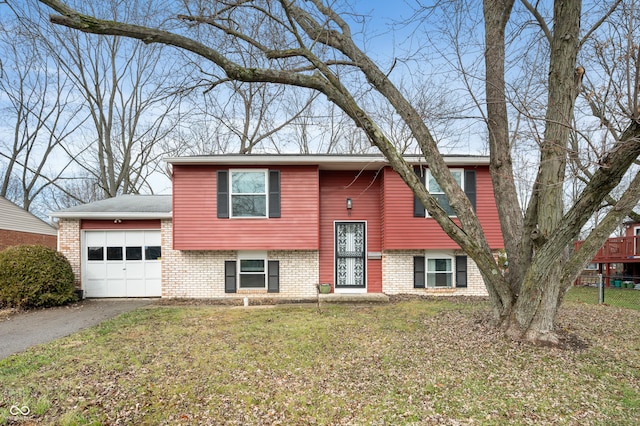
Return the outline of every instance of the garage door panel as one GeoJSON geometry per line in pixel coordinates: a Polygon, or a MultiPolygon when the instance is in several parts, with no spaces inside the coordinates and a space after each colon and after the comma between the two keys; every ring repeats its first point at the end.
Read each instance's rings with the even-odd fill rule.
{"type": "Polygon", "coordinates": [[[108,278],[107,281],[107,297],[125,297],[127,288],[127,281],[120,279],[112,279],[108,278]]]}
{"type": "Polygon", "coordinates": [[[86,297],[108,297],[107,286],[105,279],[87,279],[85,283],[84,290],[86,297]]]}
{"type": "Polygon", "coordinates": [[[105,236],[103,232],[86,232],[85,235],[85,240],[86,246],[105,246],[106,242],[105,240],[105,236]]]}
{"type": "Polygon", "coordinates": [[[126,296],[129,297],[143,297],[147,296],[145,283],[145,279],[127,279],[126,296]]]}
{"type": "Polygon", "coordinates": [[[89,261],[85,269],[83,276],[91,280],[103,280],[106,276],[106,264],[104,261],[98,262],[93,261],[89,261]]]}
{"type": "Polygon", "coordinates": [[[145,281],[145,293],[148,294],[155,294],[159,296],[160,296],[162,292],[161,285],[161,278],[154,279],[152,278],[147,278],[145,281]]]}
{"type": "Polygon", "coordinates": [[[147,245],[157,245],[157,246],[161,245],[161,239],[160,232],[156,231],[144,231],[144,237],[146,246],[147,245]]]}
{"type": "Polygon", "coordinates": [[[145,242],[145,232],[143,231],[132,231],[127,233],[126,238],[126,245],[129,246],[143,246],[145,242]]]}

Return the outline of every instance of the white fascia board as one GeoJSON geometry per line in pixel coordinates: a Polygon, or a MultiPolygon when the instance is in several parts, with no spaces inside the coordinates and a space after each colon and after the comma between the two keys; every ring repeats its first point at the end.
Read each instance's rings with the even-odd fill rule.
{"type": "MultiPolygon", "coordinates": [[[[231,155],[165,158],[166,163],[174,165],[185,164],[214,165],[304,165],[317,165],[321,169],[376,169],[388,165],[388,160],[382,156],[316,155],[268,155],[253,154],[249,155],[231,155]]],[[[489,156],[470,156],[444,156],[445,163],[452,166],[482,166],[489,165],[489,156]]],[[[423,156],[414,156],[405,156],[405,160],[412,165],[427,164],[423,156]]]]}
{"type": "Polygon", "coordinates": [[[68,212],[66,213],[54,213],[50,214],[50,217],[68,219],[95,219],[99,220],[103,219],[105,220],[126,219],[130,220],[135,219],[137,220],[142,219],[172,219],[172,212],[164,213],[125,212],[120,213],[116,212],[68,212]]]}

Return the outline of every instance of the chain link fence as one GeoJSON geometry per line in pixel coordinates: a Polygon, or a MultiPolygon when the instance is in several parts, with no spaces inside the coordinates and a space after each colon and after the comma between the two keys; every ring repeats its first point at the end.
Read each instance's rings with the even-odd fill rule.
{"type": "Polygon", "coordinates": [[[613,306],[617,306],[640,310],[640,276],[605,275],[601,274],[583,274],[575,281],[575,294],[580,293],[580,298],[584,298],[586,302],[591,303],[605,304],[613,306]]]}

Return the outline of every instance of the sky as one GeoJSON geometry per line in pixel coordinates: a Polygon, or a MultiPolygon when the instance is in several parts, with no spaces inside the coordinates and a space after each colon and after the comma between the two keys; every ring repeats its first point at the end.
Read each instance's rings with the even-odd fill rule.
{"type": "MultiPolygon", "coordinates": [[[[380,64],[383,69],[391,64],[394,57],[406,55],[403,49],[410,47],[406,39],[412,36],[413,29],[409,27],[404,27],[393,25],[397,20],[410,17],[412,13],[409,1],[402,0],[398,1],[370,0],[355,0],[353,4],[356,12],[368,16],[366,27],[356,23],[351,24],[353,32],[357,38],[364,34],[366,41],[363,46],[367,52],[380,64]]],[[[407,65],[399,65],[393,69],[393,79],[407,72],[407,65]]],[[[170,186],[164,181],[154,185],[154,191],[159,192],[167,191],[170,186]]],[[[0,13],[5,13],[7,8],[0,3],[0,13]]],[[[19,0],[13,4],[19,4],[19,0]]]]}

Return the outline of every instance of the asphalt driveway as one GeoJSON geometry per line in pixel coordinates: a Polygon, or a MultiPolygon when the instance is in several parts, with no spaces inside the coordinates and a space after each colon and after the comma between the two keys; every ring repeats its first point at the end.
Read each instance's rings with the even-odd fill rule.
{"type": "Polygon", "coordinates": [[[58,338],[72,334],[85,328],[93,326],[122,313],[153,304],[155,299],[88,299],[71,305],[60,307],[37,310],[14,314],[9,316],[5,319],[0,319],[0,360],[35,345],[48,342],[58,338]]]}

